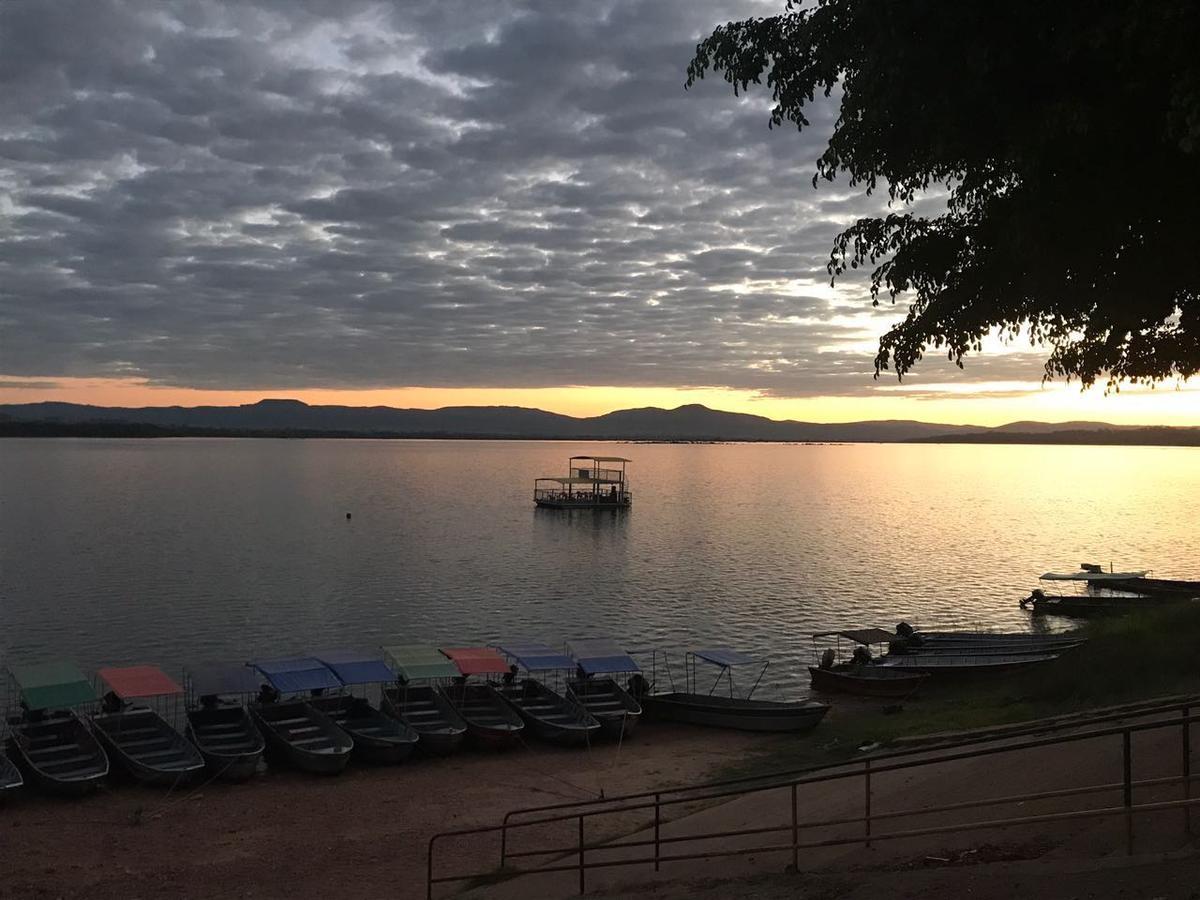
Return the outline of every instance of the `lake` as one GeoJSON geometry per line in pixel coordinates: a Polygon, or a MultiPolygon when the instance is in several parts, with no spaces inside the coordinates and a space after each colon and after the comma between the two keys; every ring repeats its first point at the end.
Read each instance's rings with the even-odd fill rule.
{"type": "Polygon", "coordinates": [[[260,440],[8,440],[0,441],[0,664],[68,656],[85,667],[153,661],[175,671],[187,661],[281,655],[320,648],[427,640],[443,646],[517,638],[558,642],[572,636],[615,635],[637,654],[720,642],[768,656],[771,689],[806,687],[812,630],[909,623],[1029,630],[1031,618],[1017,607],[1044,570],[1073,568],[1083,561],[1154,570],[1165,577],[1200,578],[1200,451],[1184,448],[921,445],[691,445],[478,441],[260,440]],[[628,513],[537,510],[530,501],[535,476],[565,474],[567,457],[578,451],[629,456],[634,506],[628,513]]]}

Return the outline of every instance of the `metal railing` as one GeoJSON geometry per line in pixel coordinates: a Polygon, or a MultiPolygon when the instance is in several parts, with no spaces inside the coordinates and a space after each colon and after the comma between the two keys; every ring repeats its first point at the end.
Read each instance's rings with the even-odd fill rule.
{"type": "Polygon", "coordinates": [[[1192,797],[1190,728],[1200,717],[1191,710],[1200,706],[1200,696],[1167,703],[1124,708],[1089,718],[1013,730],[1002,736],[991,734],[930,747],[920,747],[876,755],[846,763],[716,781],[688,787],[628,794],[616,797],[532,807],[507,813],[501,824],[439,833],[430,838],[427,859],[427,897],[432,900],[435,884],[576,871],[580,894],[586,889],[586,873],[594,869],[646,865],[659,872],[662,863],[790,851],[792,868],[799,868],[800,850],[813,849],[1022,825],[1118,816],[1125,816],[1126,852],[1134,852],[1134,814],[1182,809],[1186,834],[1191,834],[1191,807],[1200,802],[1192,797]],[[872,809],[872,781],[881,774],[947,764],[951,762],[1119,736],[1121,740],[1122,774],[1121,781],[971,800],[922,808],[881,811],[872,809]],[[663,836],[664,809],[782,790],[790,791],[790,821],[765,826],[673,836],[663,836]],[[876,831],[873,825],[894,819],[973,811],[1014,804],[1087,797],[1121,791],[1120,804],[1006,818],[956,819],[953,823],[890,831],[876,831]],[[863,814],[815,821],[799,820],[799,787],[848,779],[862,779],[863,814]],[[1169,728],[1180,728],[1180,775],[1133,779],[1132,735],[1169,728]],[[498,836],[500,842],[499,870],[436,874],[435,850],[447,840],[498,836]],[[626,839],[587,841],[585,821],[650,812],[653,817],[626,839]],[[572,825],[574,841],[529,849],[512,850],[512,833],[572,825]],[[1182,799],[1134,803],[1134,789],[1181,785],[1182,799]],[[858,825],[854,835],[801,841],[801,831],[858,825]],[[730,848],[729,839],[781,836],[784,840],[730,848]],[[722,841],[725,847],[707,847],[691,852],[670,852],[683,844],[722,841]],[[1153,717],[1155,721],[1095,728],[1108,722],[1153,717]],[[549,857],[548,862],[514,869],[514,861],[549,857]],[[625,854],[619,858],[597,858],[615,852],[625,854]]]}

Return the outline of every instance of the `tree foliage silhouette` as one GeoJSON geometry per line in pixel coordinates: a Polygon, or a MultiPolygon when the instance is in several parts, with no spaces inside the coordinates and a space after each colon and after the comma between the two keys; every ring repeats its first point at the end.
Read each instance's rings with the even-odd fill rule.
{"type": "Polygon", "coordinates": [[[946,212],[933,217],[904,212],[859,220],[834,240],[828,271],[835,280],[849,268],[871,265],[871,301],[904,294],[910,302],[907,317],[880,338],[875,375],[892,367],[902,378],[929,348],[940,348],[957,364],[993,330],[1014,338],[1023,326],[1047,352],[1046,377],[1079,378],[1085,386],[1104,378],[1109,386],[1191,376],[1200,370],[1200,285],[1197,281],[1200,120],[1200,4],[1190,0],[1076,0],[988,3],[953,0],[820,0],[808,9],[790,1],[781,15],[723,24],[697,46],[686,85],[717,71],[740,93],[764,83],[775,99],[769,125],[811,126],[805,114],[819,93],[840,98],[840,112],[812,183],[844,175],[870,192],[882,186],[901,210],[928,189],[948,189],[946,212]]]}

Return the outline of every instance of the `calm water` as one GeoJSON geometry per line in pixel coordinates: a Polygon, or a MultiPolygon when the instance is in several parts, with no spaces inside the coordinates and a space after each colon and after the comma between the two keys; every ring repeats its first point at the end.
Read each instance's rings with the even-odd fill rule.
{"type": "Polygon", "coordinates": [[[1200,451],[1173,448],[719,445],[618,445],[510,442],[193,440],[0,440],[0,663],[67,655],[85,666],[152,661],[172,668],[189,660],[285,654],[320,647],[418,640],[449,644],[522,637],[557,642],[572,635],[617,634],[634,652],[720,641],[770,655],[772,685],[788,684],[810,658],[809,631],[856,625],[890,626],[902,618],[919,624],[1029,628],[1029,617],[1016,605],[1042,571],[1093,561],[1154,569],[1165,576],[1200,578],[1200,451]],[[533,477],[562,473],[574,451],[630,455],[635,508],[626,514],[540,511],[530,501],[533,477]]]}

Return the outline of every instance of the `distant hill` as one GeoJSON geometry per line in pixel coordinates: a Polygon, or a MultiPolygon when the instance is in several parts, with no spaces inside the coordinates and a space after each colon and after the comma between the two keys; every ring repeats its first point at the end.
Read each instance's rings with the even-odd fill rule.
{"type": "Polygon", "coordinates": [[[686,405],[674,409],[648,408],[622,410],[595,417],[575,417],[520,407],[449,407],[433,410],[384,407],[312,406],[294,399],[267,399],[239,406],[117,408],[53,402],[0,405],[0,436],[149,436],[434,437],[552,439],[604,439],[693,441],[905,442],[1064,443],[1105,443],[1200,444],[1200,429],[1116,426],[1095,422],[1048,423],[1020,422],[993,428],[902,420],[841,423],[816,423],[774,420],[755,415],[717,411],[701,405],[686,405]]]}

